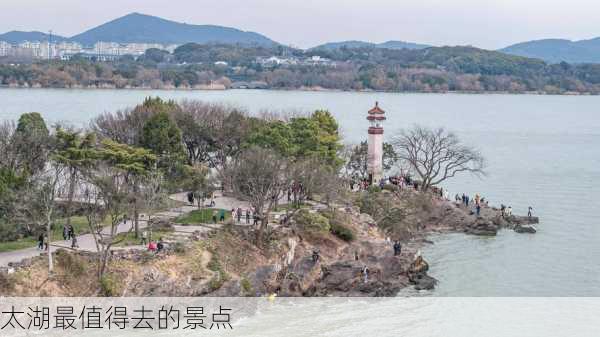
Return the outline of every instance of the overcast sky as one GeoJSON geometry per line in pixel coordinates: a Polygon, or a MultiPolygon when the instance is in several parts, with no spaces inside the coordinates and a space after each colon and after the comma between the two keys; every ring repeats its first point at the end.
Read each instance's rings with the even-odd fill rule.
{"type": "Polygon", "coordinates": [[[214,24],[259,32],[278,42],[305,48],[325,42],[354,39],[381,42],[389,40],[400,40],[437,45],[471,45],[491,49],[496,49],[518,42],[535,39],[550,38],[586,39],[600,36],[600,1],[596,0],[305,0],[298,1],[268,0],[107,0],[100,1],[84,0],[0,0],[0,33],[12,30],[34,30],[47,31],[51,29],[57,34],[70,36],[134,11],[159,16],[176,21],[197,24],[214,24]]]}

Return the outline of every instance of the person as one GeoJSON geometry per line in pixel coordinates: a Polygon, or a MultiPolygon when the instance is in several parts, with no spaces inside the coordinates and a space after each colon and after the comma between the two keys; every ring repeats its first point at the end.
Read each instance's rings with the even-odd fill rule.
{"type": "Polygon", "coordinates": [[[458,193],[455,195],[455,202],[458,204],[460,201],[461,200],[458,193]]]}
{"type": "Polygon", "coordinates": [[[528,208],[528,217],[531,218],[532,216],[532,211],[533,209],[530,205],[528,208]]]}
{"type": "Polygon", "coordinates": [[[147,243],[148,235],[147,231],[144,230],[142,233],[141,238],[141,245],[146,245],[147,243]]]}
{"type": "Polygon", "coordinates": [[[232,208],[231,213],[231,217],[232,221],[235,221],[236,217],[236,212],[235,208],[232,208]]]}
{"type": "Polygon", "coordinates": [[[157,253],[161,252],[164,248],[164,242],[162,238],[163,237],[160,237],[158,242],[156,246],[157,248],[157,253]]]}
{"type": "Polygon", "coordinates": [[[243,210],[239,207],[238,206],[237,213],[237,222],[240,223],[241,223],[242,211],[243,210]]]}
{"type": "Polygon", "coordinates": [[[250,224],[250,209],[246,209],[245,213],[246,223],[246,224],[250,224]]]}
{"type": "Polygon", "coordinates": [[[312,255],[312,259],[314,263],[317,263],[318,262],[320,258],[319,251],[317,250],[313,250],[312,255]]]}
{"type": "Polygon", "coordinates": [[[394,256],[397,256],[401,254],[401,247],[402,249],[400,242],[397,240],[396,240],[393,246],[394,250],[394,256]]]}
{"type": "Polygon", "coordinates": [[[512,216],[512,207],[510,206],[508,206],[506,213],[507,216],[512,216]]]}
{"type": "Polygon", "coordinates": [[[368,275],[369,271],[366,265],[364,265],[364,267],[362,269],[362,274],[364,278],[364,283],[368,283],[368,275]]]}
{"type": "Polygon", "coordinates": [[[358,261],[359,259],[359,255],[358,251],[355,251],[354,254],[355,261],[358,261]]]}
{"type": "Polygon", "coordinates": [[[48,251],[49,249],[49,238],[47,234],[45,234],[43,238],[44,248],[44,250],[48,251]]]}
{"type": "Polygon", "coordinates": [[[74,234],[71,239],[72,240],[71,244],[71,248],[74,249],[79,248],[76,236],[74,234]]]}
{"type": "Polygon", "coordinates": [[[506,206],[503,204],[501,204],[501,215],[504,219],[506,211],[506,206]]]}
{"type": "Polygon", "coordinates": [[[194,196],[193,192],[188,192],[187,195],[187,199],[189,204],[192,205],[193,205],[194,201],[194,196]]]}
{"type": "Polygon", "coordinates": [[[223,210],[220,210],[219,215],[219,220],[220,222],[224,222],[225,218],[225,210],[221,209],[223,210]]]}
{"type": "Polygon", "coordinates": [[[478,205],[479,205],[480,201],[480,195],[477,193],[475,196],[475,204],[478,205]]]}
{"type": "Polygon", "coordinates": [[[148,245],[148,249],[149,251],[154,252],[157,250],[157,245],[154,241],[150,241],[148,245]]]}
{"type": "Polygon", "coordinates": [[[214,198],[214,194],[215,193],[211,194],[211,198],[210,207],[215,207],[216,204],[214,198]]]}
{"type": "Polygon", "coordinates": [[[217,221],[217,213],[215,212],[212,213],[212,217],[213,223],[215,223],[216,225],[217,221]]]}
{"type": "Polygon", "coordinates": [[[63,228],[63,239],[66,241],[68,238],[69,230],[67,226],[68,225],[64,225],[63,228]]]}
{"type": "Polygon", "coordinates": [[[481,206],[478,202],[476,205],[476,215],[479,217],[480,216],[481,206]]]}
{"type": "Polygon", "coordinates": [[[39,250],[43,250],[44,248],[44,235],[45,234],[41,233],[40,234],[38,237],[38,248],[39,250]]]}
{"type": "Polygon", "coordinates": [[[68,232],[68,237],[69,239],[73,237],[74,235],[75,237],[75,231],[73,225],[69,225],[68,232]]]}

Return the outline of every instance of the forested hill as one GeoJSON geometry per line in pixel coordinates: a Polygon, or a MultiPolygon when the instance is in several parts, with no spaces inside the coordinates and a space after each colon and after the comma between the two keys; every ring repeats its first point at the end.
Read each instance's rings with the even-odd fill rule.
{"type": "Polygon", "coordinates": [[[352,49],[359,48],[375,48],[398,49],[423,49],[431,46],[428,45],[402,41],[389,41],[377,44],[369,42],[352,40],[350,41],[332,42],[323,44],[310,49],[315,50],[321,49],[326,50],[334,50],[342,48],[348,48],[352,49]]]}
{"type": "Polygon", "coordinates": [[[585,40],[573,41],[562,39],[548,39],[532,41],[515,44],[500,50],[500,51],[511,54],[542,59],[551,63],[567,62],[572,63],[600,63],[600,38],[585,40]]]}
{"type": "Polygon", "coordinates": [[[176,22],[152,16],[137,13],[133,13],[104,24],[72,37],[71,40],[87,45],[100,41],[108,41],[122,43],[149,42],[167,44],[181,44],[193,42],[198,43],[234,43],[264,45],[273,45],[277,43],[264,36],[253,32],[248,32],[233,28],[210,25],[194,25],[176,22]]]}
{"type": "Polygon", "coordinates": [[[370,47],[304,51],[280,46],[275,47],[219,44],[215,45],[187,44],[178,48],[172,53],[155,49],[148,50],[145,55],[137,59],[125,57],[116,62],[96,62],[80,58],[69,61],[40,62],[32,65],[0,66],[0,85],[19,87],[39,86],[44,87],[186,88],[217,87],[225,88],[254,87],[277,89],[301,89],[371,90],[401,92],[509,92],[514,93],[533,92],[557,94],[585,93],[600,94],[600,64],[570,64],[566,63],[550,64],[540,60],[469,47],[433,47],[417,50],[376,48],[370,47]]]}

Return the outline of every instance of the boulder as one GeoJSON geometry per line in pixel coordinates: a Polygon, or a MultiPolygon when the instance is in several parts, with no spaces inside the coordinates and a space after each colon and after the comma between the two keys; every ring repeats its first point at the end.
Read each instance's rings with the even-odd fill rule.
{"type": "Polygon", "coordinates": [[[514,227],[514,231],[517,233],[526,233],[535,234],[537,231],[534,226],[528,225],[521,225],[519,224],[514,227]]]}
{"type": "Polygon", "coordinates": [[[490,220],[482,218],[478,218],[474,223],[464,229],[467,234],[482,236],[493,236],[497,235],[499,228],[497,224],[490,220]]]}

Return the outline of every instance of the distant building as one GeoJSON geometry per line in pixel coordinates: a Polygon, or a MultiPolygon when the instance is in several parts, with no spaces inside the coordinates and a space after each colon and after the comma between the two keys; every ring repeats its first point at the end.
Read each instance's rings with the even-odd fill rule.
{"type": "Polygon", "coordinates": [[[378,102],[376,102],[375,107],[368,111],[367,121],[368,120],[370,124],[368,131],[368,150],[367,169],[369,176],[369,181],[377,186],[383,177],[383,135],[384,131],[382,122],[386,120],[385,111],[378,106],[378,102]]]}
{"type": "Polygon", "coordinates": [[[0,57],[3,57],[8,55],[9,51],[12,47],[12,45],[4,41],[0,41],[0,57]]]}

